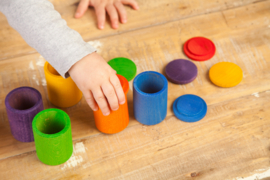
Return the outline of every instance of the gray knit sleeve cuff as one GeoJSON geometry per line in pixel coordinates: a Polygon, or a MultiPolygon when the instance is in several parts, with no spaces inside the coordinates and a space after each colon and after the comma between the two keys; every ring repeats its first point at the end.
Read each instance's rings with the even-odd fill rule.
{"type": "Polygon", "coordinates": [[[70,76],[68,72],[73,65],[80,60],[86,56],[92,53],[97,51],[96,49],[89,44],[88,43],[84,43],[86,44],[82,47],[76,49],[70,54],[69,55],[65,61],[62,61],[63,65],[62,63],[59,67],[55,67],[55,68],[62,77],[67,78],[70,76]]]}

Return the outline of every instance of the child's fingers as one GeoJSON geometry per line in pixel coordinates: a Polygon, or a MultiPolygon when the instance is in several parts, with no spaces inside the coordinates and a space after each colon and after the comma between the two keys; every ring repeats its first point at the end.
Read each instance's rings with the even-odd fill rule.
{"type": "Polygon", "coordinates": [[[106,9],[110,17],[111,22],[112,26],[112,28],[117,29],[118,27],[118,16],[116,8],[112,5],[108,5],[107,4],[106,9]]]}
{"type": "Polygon", "coordinates": [[[98,109],[98,107],[93,96],[92,92],[88,90],[84,91],[83,93],[87,103],[93,111],[97,111],[98,109]]]}
{"type": "Polygon", "coordinates": [[[118,98],[120,104],[124,104],[125,102],[125,95],[123,91],[123,89],[119,80],[117,76],[115,75],[110,77],[110,81],[114,88],[118,98]]]}
{"type": "Polygon", "coordinates": [[[99,88],[101,87],[98,88],[94,90],[93,89],[93,94],[96,101],[104,116],[106,116],[110,114],[110,112],[107,101],[101,89],[99,88]]]}
{"type": "Polygon", "coordinates": [[[117,97],[114,89],[110,82],[103,84],[102,87],[101,87],[107,99],[110,106],[113,111],[117,110],[119,107],[118,99],[117,97]]]}
{"type": "Polygon", "coordinates": [[[103,5],[99,5],[95,7],[96,14],[98,23],[98,27],[99,29],[103,29],[104,27],[104,25],[106,17],[105,7],[103,5]]]}
{"type": "Polygon", "coordinates": [[[138,3],[134,0],[121,0],[121,4],[122,3],[126,5],[130,5],[133,9],[138,10],[139,10],[139,8],[138,3]]]}
{"type": "Polygon", "coordinates": [[[121,3],[117,1],[118,2],[114,2],[116,3],[114,4],[120,16],[120,19],[122,23],[126,23],[127,22],[127,18],[126,11],[122,3],[121,3]]]}
{"type": "Polygon", "coordinates": [[[75,18],[79,18],[83,16],[83,15],[86,11],[88,8],[89,4],[89,0],[81,0],[79,4],[75,14],[75,18]]]}

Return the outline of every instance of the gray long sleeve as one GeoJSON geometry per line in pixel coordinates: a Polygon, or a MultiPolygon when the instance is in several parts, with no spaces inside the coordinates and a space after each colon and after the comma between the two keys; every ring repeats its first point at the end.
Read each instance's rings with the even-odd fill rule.
{"type": "Polygon", "coordinates": [[[20,34],[30,46],[34,48],[57,70],[61,76],[65,77],[65,78],[69,76],[67,72],[71,67],[75,63],[87,55],[97,50],[84,41],[78,32],[69,28],[66,23],[66,21],[62,19],[60,15],[54,8],[52,3],[47,0],[0,0],[0,11],[6,16],[9,23],[12,27],[20,33],[20,34]]]}

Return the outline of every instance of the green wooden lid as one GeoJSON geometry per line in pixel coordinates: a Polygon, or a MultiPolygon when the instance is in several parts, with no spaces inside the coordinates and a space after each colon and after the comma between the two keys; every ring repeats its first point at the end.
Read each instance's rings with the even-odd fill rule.
{"type": "Polygon", "coordinates": [[[119,58],[115,58],[109,61],[108,63],[116,72],[117,70],[117,74],[124,76],[128,81],[130,81],[136,76],[137,68],[135,64],[132,60],[122,57],[117,57],[119,58]]]}

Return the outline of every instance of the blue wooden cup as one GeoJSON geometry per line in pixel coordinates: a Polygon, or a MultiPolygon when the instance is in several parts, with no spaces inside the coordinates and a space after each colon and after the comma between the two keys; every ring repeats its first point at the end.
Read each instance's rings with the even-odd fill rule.
{"type": "Polygon", "coordinates": [[[136,76],[133,83],[133,99],[134,115],[136,120],[143,124],[148,125],[154,125],[159,123],[165,119],[167,112],[168,87],[168,82],[164,75],[154,71],[146,71],[136,76]]]}

